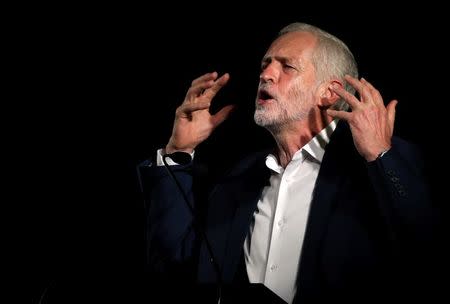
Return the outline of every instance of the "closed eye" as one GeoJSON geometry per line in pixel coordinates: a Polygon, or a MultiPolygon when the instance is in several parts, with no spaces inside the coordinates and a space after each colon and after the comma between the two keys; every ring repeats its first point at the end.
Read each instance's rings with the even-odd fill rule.
{"type": "Polygon", "coordinates": [[[294,66],[285,64],[282,66],[287,69],[292,69],[297,70],[294,66]]]}

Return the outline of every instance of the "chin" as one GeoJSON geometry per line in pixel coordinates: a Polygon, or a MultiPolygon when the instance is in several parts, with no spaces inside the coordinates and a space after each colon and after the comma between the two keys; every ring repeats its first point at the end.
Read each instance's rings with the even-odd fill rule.
{"type": "Polygon", "coordinates": [[[266,127],[272,124],[273,124],[273,122],[271,118],[266,115],[265,114],[267,113],[255,112],[254,116],[254,120],[257,125],[264,127],[266,127]]]}

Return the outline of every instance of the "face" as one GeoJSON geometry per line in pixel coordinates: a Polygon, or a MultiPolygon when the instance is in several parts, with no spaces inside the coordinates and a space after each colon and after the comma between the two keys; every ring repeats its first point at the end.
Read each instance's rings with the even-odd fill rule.
{"type": "Polygon", "coordinates": [[[259,125],[271,129],[278,129],[294,121],[305,119],[316,103],[317,84],[315,74],[315,69],[311,60],[314,47],[316,43],[316,39],[312,34],[305,32],[292,32],[283,35],[274,41],[263,58],[260,79],[256,101],[256,108],[254,116],[255,122],[259,125]]]}

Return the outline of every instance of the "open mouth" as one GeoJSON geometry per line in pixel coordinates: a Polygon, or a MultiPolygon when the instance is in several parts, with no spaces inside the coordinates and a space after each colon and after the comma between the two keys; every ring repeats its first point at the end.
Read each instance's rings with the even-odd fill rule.
{"type": "Polygon", "coordinates": [[[274,100],[274,98],[267,90],[263,89],[261,89],[258,94],[257,103],[259,104],[263,104],[271,100],[274,100]]]}

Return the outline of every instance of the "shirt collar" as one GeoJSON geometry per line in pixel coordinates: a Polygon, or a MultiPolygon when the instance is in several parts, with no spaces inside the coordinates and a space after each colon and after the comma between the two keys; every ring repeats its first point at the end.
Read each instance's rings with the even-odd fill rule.
{"type": "MultiPolygon", "coordinates": [[[[317,162],[321,163],[325,152],[325,146],[329,143],[331,134],[333,133],[336,128],[337,124],[337,120],[333,120],[328,126],[323,129],[315,136],[304,146],[293,155],[293,160],[297,159],[303,156],[302,153],[304,151],[317,162]]],[[[270,169],[278,173],[282,173],[282,169],[279,164],[278,159],[273,154],[269,154],[266,158],[266,166],[270,169]]]]}
{"type": "Polygon", "coordinates": [[[333,120],[328,126],[323,129],[304,146],[301,150],[305,151],[317,161],[321,164],[325,151],[325,146],[329,143],[331,134],[333,133],[336,128],[337,122],[336,120],[333,120]]]}

